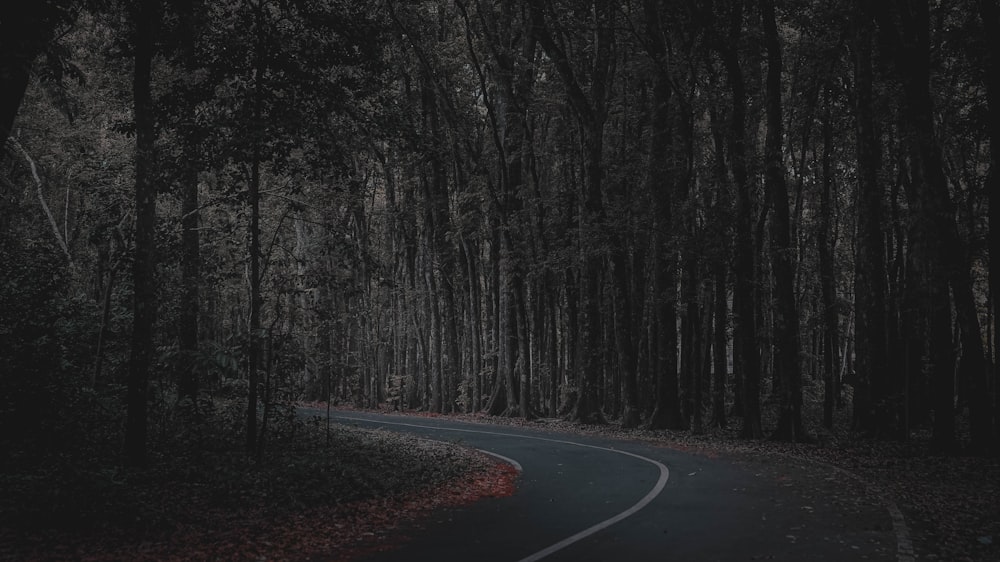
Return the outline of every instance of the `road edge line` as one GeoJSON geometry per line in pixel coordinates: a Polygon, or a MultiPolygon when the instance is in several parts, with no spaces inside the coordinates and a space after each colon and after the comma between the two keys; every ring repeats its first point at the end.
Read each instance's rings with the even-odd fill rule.
{"type": "Polygon", "coordinates": [[[523,473],[523,468],[521,464],[517,461],[509,457],[490,451],[483,449],[475,449],[478,451],[487,455],[491,456],[504,462],[510,465],[519,473],[523,473]]]}
{"type": "MultiPolygon", "coordinates": [[[[346,416],[336,416],[334,419],[426,429],[513,437],[556,443],[565,444],[606,451],[636,458],[652,464],[658,468],[660,472],[659,478],[651,490],[637,502],[628,509],[614,516],[589,527],[546,548],[519,560],[518,562],[536,562],[548,556],[623,520],[639,511],[655,499],[663,489],[669,479],[669,469],[663,464],[658,461],[633,453],[616,449],[564,440],[517,434],[458,428],[450,428],[398,422],[391,422],[346,416]]],[[[493,454],[487,451],[482,451],[488,454],[493,454]]]]}
{"type": "Polygon", "coordinates": [[[892,496],[881,487],[876,484],[865,479],[856,473],[823,460],[788,453],[774,452],[773,455],[802,462],[806,462],[832,470],[850,479],[863,486],[869,494],[877,497],[889,514],[897,544],[896,557],[897,562],[912,562],[916,560],[909,528],[901,511],[892,496]]]}

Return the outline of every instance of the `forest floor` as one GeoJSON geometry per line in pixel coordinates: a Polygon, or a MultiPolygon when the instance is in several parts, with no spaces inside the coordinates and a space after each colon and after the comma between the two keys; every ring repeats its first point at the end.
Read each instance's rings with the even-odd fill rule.
{"type": "Polygon", "coordinates": [[[945,456],[933,453],[929,445],[929,435],[916,435],[908,442],[878,441],[854,437],[849,430],[849,421],[842,419],[833,434],[827,432],[817,444],[794,444],[763,440],[740,439],[738,423],[726,429],[710,429],[697,436],[687,431],[669,431],[621,428],[619,424],[585,425],[552,418],[530,420],[474,414],[444,415],[405,411],[405,415],[418,415],[497,425],[507,425],[639,441],[697,454],[759,461],[808,463],[819,469],[814,474],[829,474],[832,469],[838,477],[853,481],[844,485],[845,490],[858,488],[859,483],[868,493],[879,496],[889,511],[897,508],[902,514],[912,545],[914,559],[954,562],[1000,562],[1000,459],[957,454],[945,456]]]}
{"type": "Polygon", "coordinates": [[[436,508],[462,505],[484,498],[513,494],[514,469],[476,451],[455,445],[338,425],[327,427],[315,418],[282,439],[272,439],[262,457],[251,460],[231,438],[213,442],[200,440],[197,447],[178,447],[157,451],[149,469],[129,472],[113,468],[58,462],[32,475],[16,470],[7,461],[0,464],[0,560],[348,560],[387,548],[405,539],[398,528],[418,526],[421,516],[436,508]]]}

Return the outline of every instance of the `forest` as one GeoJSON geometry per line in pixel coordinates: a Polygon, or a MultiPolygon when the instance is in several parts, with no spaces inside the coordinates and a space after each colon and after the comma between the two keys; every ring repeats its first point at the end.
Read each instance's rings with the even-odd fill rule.
{"type": "Polygon", "coordinates": [[[143,467],[179,425],[227,405],[224,428],[253,455],[288,431],[300,402],[570,421],[693,432],[735,427],[744,438],[813,443],[838,430],[882,441],[926,440],[936,452],[990,455],[1000,450],[1000,379],[997,374],[999,251],[1000,68],[1000,20],[996,0],[756,0],[493,1],[294,0],[43,0],[0,7],[0,263],[0,423],[3,447],[25,466],[84,447],[88,454],[143,467]]]}

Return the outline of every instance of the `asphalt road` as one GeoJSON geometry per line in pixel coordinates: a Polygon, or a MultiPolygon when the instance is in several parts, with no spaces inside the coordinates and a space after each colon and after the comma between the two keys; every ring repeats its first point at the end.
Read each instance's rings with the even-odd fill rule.
{"type": "Polygon", "coordinates": [[[437,511],[397,550],[377,555],[372,561],[609,561],[726,561],[759,560],[796,561],[903,560],[897,553],[897,530],[885,506],[865,493],[863,487],[830,468],[770,457],[706,457],[645,443],[541,431],[526,428],[457,422],[447,419],[354,412],[334,412],[335,421],[464,444],[499,455],[519,464],[522,470],[514,496],[480,501],[468,507],[437,511]]]}

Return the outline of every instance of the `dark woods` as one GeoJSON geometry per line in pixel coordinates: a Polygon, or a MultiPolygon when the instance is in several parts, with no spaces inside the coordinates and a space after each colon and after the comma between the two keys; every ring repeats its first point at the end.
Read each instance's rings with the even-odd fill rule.
{"type": "Polygon", "coordinates": [[[1000,21],[995,0],[851,2],[793,0],[576,2],[548,1],[343,2],[332,0],[43,1],[28,13],[6,6],[0,16],[0,131],[5,135],[0,206],[0,423],[9,428],[39,417],[42,428],[4,437],[26,456],[39,431],[68,444],[78,423],[113,434],[108,453],[140,466],[171,423],[229,407],[225,426],[255,455],[287,427],[297,400],[574,421],[699,432],[735,426],[748,438],[806,441],[844,429],[878,439],[928,439],[938,451],[998,451],[997,303],[997,163],[1000,139],[1000,21]]]}

